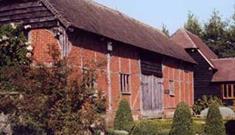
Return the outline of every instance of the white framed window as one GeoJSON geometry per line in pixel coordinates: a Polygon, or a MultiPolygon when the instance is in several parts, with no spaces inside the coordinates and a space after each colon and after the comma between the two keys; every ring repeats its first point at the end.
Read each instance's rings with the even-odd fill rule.
{"type": "Polygon", "coordinates": [[[129,79],[130,75],[128,74],[120,73],[120,85],[121,93],[124,94],[130,94],[130,85],[129,87],[130,83],[129,79]]]}

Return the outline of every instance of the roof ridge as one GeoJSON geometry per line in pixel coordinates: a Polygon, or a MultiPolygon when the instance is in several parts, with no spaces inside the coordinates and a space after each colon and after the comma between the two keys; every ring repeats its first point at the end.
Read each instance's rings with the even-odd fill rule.
{"type": "Polygon", "coordinates": [[[100,6],[98,7],[103,8],[110,11],[114,13],[122,16],[126,18],[127,19],[129,19],[139,24],[149,28],[153,30],[154,30],[158,31],[162,36],[163,34],[163,36],[168,38],[162,31],[155,27],[145,23],[138,20],[133,17],[129,16],[128,15],[124,13],[109,7],[99,3],[93,0],[85,0],[96,6],[100,6]]]}
{"type": "Polygon", "coordinates": [[[48,8],[51,12],[53,14],[54,14],[57,19],[61,21],[61,22],[65,27],[69,27],[71,24],[67,19],[63,17],[64,16],[60,14],[62,13],[59,13],[57,9],[55,8],[54,7],[48,0],[40,0],[43,4],[44,6],[48,8]]]}
{"type": "Polygon", "coordinates": [[[235,57],[226,57],[228,58],[224,58],[212,59],[210,59],[214,61],[225,60],[235,60],[235,57]]]}
{"type": "Polygon", "coordinates": [[[188,34],[189,33],[187,32],[192,33],[190,32],[184,28],[180,28],[179,30],[183,32],[183,34],[187,37],[185,38],[190,39],[188,40],[192,43],[193,47],[198,48],[196,44],[195,43],[188,34]]]}

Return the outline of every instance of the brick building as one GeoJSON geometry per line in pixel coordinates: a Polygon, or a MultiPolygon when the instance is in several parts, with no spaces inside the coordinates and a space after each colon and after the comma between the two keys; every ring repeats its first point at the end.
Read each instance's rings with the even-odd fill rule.
{"type": "Polygon", "coordinates": [[[196,63],[181,46],[177,45],[161,32],[154,28],[142,23],[119,12],[89,0],[20,0],[18,1],[10,0],[5,3],[0,4],[0,24],[15,23],[19,22],[23,24],[26,32],[33,47],[34,57],[36,63],[51,64],[51,59],[48,53],[48,46],[54,46],[58,48],[63,57],[67,57],[75,72],[75,76],[88,64],[95,62],[104,62],[105,66],[97,70],[98,74],[97,87],[105,93],[107,97],[107,119],[111,121],[121,98],[126,98],[129,102],[135,119],[146,117],[151,118],[162,117],[172,115],[177,104],[182,101],[187,102],[191,107],[194,100],[194,92],[193,67],[196,63]]]}
{"type": "Polygon", "coordinates": [[[179,29],[176,33],[172,35],[171,39],[177,43],[179,45],[185,48],[185,49],[188,53],[197,63],[197,64],[194,68],[194,81],[195,95],[195,99],[199,98],[203,95],[212,95],[220,97],[227,105],[231,105],[234,103],[232,103],[235,98],[235,59],[233,58],[218,58],[218,57],[199,37],[184,29],[179,29]]]}

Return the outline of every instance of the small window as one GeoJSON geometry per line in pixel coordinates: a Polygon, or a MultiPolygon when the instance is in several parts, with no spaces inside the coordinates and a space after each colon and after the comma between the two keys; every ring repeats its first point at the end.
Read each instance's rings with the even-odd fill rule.
{"type": "Polygon", "coordinates": [[[83,68],[83,72],[84,76],[87,76],[82,78],[84,79],[82,80],[83,82],[85,87],[89,89],[95,89],[96,87],[96,77],[94,73],[87,68],[83,68]]]}
{"type": "Polygon", "coordinates": [[[129,81],[129,74],[122,74],[121,72],[120,77],[120,79],[121,93],[126,94],[130,94],[129,81]]]}
{"type": "Polygon", "coordinates": [[[170,96],[174,96],[175,95],[175,91],[174,82],[173,80],[169,80],[169,94],[170,96]]]}
{"type": "Polygon", "coordinates": [[[223,96],[224,99],[235,99],[235,85],[231,84],[223,84],[221,88],[222,88],[223,96]]]}

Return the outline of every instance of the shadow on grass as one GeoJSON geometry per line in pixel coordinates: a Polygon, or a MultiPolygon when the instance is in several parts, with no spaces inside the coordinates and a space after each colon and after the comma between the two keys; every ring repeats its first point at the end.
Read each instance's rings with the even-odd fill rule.
{"type": "Polygon", "coordinates": [[[235,120],[231,120],[229,122],[228,120],[225,124],[226,130],[227,135],[235,135],[235,120]]]}

